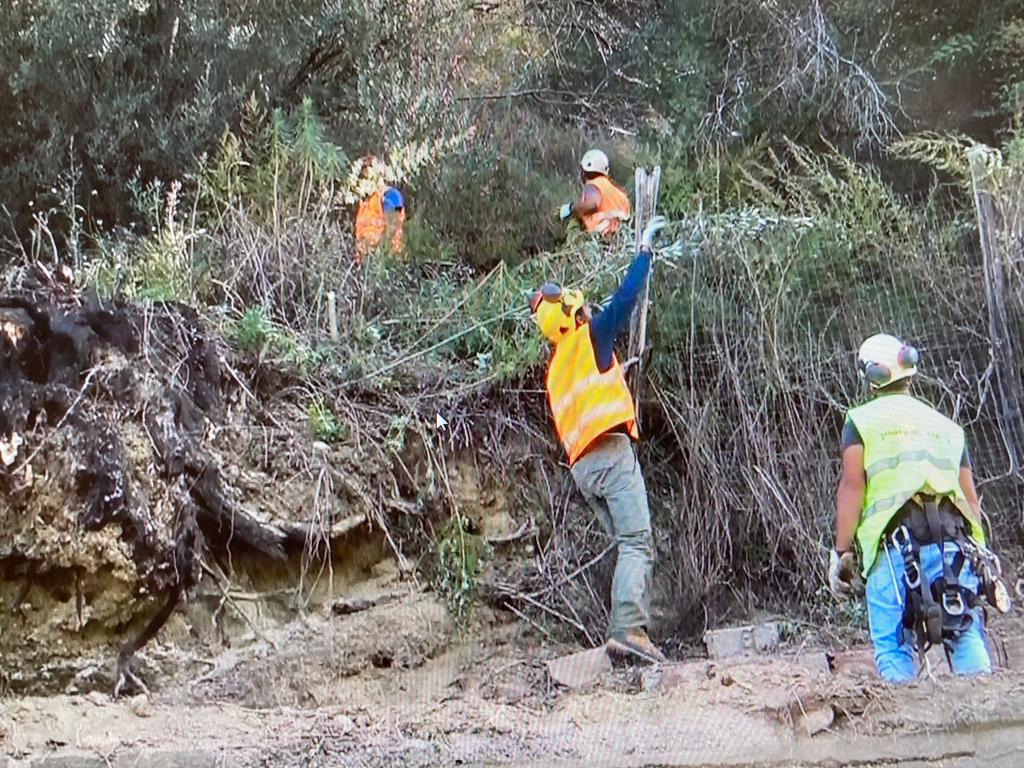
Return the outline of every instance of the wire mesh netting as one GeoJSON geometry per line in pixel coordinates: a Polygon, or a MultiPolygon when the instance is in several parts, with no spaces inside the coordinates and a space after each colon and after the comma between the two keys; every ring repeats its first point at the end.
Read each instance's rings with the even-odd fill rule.
{"type": "Polygon", "coordinates": [[[648,472],[654,492],[662,557],[658,577],[675,604],[669,622],[684,633],[735,599],[750,610],[779,598],[806,603],[812,613],[821,605],[822,563],[832,539],[833,500],[840,455],[839,437],[846,410],[869,397],[853,366],[859,343],[872,333],[892,333],[919,348],[922,358],[914,393],[964,426],[983,504],[996,548],[1015,550],[1020,545],[1020,471],[1024,434],[1018,397],[1021,386],[1018,347],[1024,307],[1021,273],[1021,185],[1019,175],[993,166],[974,180],[981,224],[960,190],[938,188],[925,205],[913,205],[893,194],[873,173],[850,165],[825,174],[825,161],[798,157],[805,173],[789,174],[771,189],[777,203],[770,209],[695,216],[682,223],[686,257],[660,263],[654,283],[650,385],[643,407],[652,444],[648,472]],[[841,190],[824,188],[819,179],[843,184],[841,190]]]}

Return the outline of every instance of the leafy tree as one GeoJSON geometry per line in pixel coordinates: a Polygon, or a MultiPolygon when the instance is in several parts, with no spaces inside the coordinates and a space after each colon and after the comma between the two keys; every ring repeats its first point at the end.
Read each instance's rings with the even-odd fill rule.
{"type": "Polygon", "coordinates": [[[402,0],[363,0],[356,2],[189,0],[15,0],[0,7],[0,108],[11,117],[0,126],[0,201],[21,214],[57,203],[48,191],[61,173],[75,167],[81,175],[80,200],[94,220],[124,219],[140,210],[125,183],[135,175],[143,179],[180,177],[193,168],[198,157],[214,146],[225,129],[238,124],[243,104],[252,96],[270,107],[297,108],[305,97],[312,97],[333,137],[345,136],[348,147],[371,152],[447,129],[458,120],[451,93],[459,52],[472,45],[472,15],[456,0],[409,2],[402,0]]]}

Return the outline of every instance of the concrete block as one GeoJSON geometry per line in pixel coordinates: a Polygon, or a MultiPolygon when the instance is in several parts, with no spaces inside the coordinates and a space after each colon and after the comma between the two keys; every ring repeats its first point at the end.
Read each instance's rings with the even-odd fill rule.
{"type": "Polygon", "coordinates": [[[612,668],[611,661],[604,646],[572,654],[548,661],[546,666],[551,679],[558,684],[573,689],[582,688],[599,678],[604,673],[612,668]]]}
{"type": "Polygon", "coordinates": [[[835,675],[854,676],[878,676],[874,660],[873,651],[868,648],[841,652],[835,654],[833,661],[833,667],[835,675]]]}
{"type": "Polygon", "coordinates": [[[766,653],[776,648],[779,643],[779,628],[774,621],[760,624],[706,631],[703,638],[710,658],[717,659],[766,653]]]}
{"type": "Polygon", "coordinates": [[[791,658],[794,664],[812,673],[827,674],[831,674],[832,669],[829,660],[828,654],[823,651],[812,651],[799,654],[791,658]]]}

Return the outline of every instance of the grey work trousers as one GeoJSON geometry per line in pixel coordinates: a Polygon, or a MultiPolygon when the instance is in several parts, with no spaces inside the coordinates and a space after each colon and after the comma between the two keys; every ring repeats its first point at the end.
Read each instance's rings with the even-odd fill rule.
{"type": "Polygon", "coordinates": [[[617,546],[617,561],[612,584],[609,635],[626,630],[644,628],[649,624],[649,595],[653,561],[653,543],[645,482],[630,438],[624,434],[610,433],[597,438],[598,442],[572,466],[571,471],[577,486],[617,546]]]}

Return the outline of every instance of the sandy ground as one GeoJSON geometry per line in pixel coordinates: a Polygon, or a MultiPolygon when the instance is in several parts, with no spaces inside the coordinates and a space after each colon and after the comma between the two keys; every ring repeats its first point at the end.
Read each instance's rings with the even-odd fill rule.
{"type": "Polygon", "coordinates": [[[897,690],[875,681],[866,652],[841,655],[829,664],[822,653],[725,662],[692,661],[645,668],[617,666],[585,690],[569,691],[555,686],[546,675],[545,660],[571,649],[542,645],[518,626],[493,617],[456,641],[444,632],[444,609],[428,594],[410,593],[353,615],[309,617],[206,660],[164,644],[147,650],[155,666],[180,669],[150,694],[114,700],[105,693],[3,699],[0,711],[0,766],[67,766],[453,766],[457,765],[584,766],[828,766],[859,765],[1024,766],[1024,669],[1004,669],[984,680],[957,679],[941,674],[897,690]]]}

